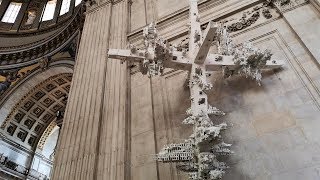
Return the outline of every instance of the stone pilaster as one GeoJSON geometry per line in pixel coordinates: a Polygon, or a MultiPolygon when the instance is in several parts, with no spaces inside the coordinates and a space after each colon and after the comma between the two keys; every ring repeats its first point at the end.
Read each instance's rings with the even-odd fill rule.
{"type": "Polygon", "coordinates": [[[53,178],[57,180],[72,179],[113,179],[111,180],[124,179],[128,175],[125,166],[127,159],[127,143],[128,101],[128,88],[127,83],[129,74],[127,70],[127,65],[117,60],[107,59],[107,48],[124,48],[126,44],[127,24],[127,1],[120,1],[116,3],[95,4],[87,13],[77,59],[67,107],[61,134],[61,138],[58,145],[53,178]]]}
{"type": "Polygon", "coordinates": [[[21,25],[23,18],[28,7],[29,3],[30,2],[27,2],[23,3],[21,7],[17,17],[11,29],[13,31],[17,31],[21,25]]]}
{"type": "MultiPolygon", "coordinates": [[[[37,15],[33,23],[32,28],[33,29],[38,29],[40,24],[40,21],[42,17],[43,16],[37,15]]],[[[44,9],[46,5],[46,1],[41,1],[39,4],[39,8],[40,10],[44,10],[44,9]]],[[[39,12],[39,14],[43,12],[39,11],[38,14],[39,12]]]]}
{"type": "Polygon", "coordinates": [[[57,23],[59,15],[60,15],[60,12],[62,5],[63,0],[58,0],[56,4],[55,12],[54,13],[53,22],[56,23],[57,23]]]}
{"type": "Polygon", "coordinates": [[[276,0],[274,3],[281,13],[288,24],[307,49],[317,62],[320,66],[320,51],[318,50],[320,45],[320,34],[317,32],[320,28],[320,22],[319,15],[316,9],[312,4],[310,4],[309,0],[289,0],[291,1],[276,0]]]}

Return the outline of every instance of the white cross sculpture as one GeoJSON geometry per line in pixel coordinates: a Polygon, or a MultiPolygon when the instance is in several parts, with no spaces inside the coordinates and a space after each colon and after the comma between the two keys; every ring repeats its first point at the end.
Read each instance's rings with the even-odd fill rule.
{"type": "Polygon", "coordinates": [[[108,49],[108,57],[111,58],[130,61],[139,63],[141,72],[150,76],[162,74],[164,68],[169,68],[190,71],[189,87],[191,92],[191,106],[187,111],[188,117],[182,122],[185,124],[190,124],[194,126],[192,135],[185,142],[178,144],[171,144],[164,147],[156,156],[156,160],[166,163],[176,162],[179,170],[187,172],[191,180],[202,180],[217,179],[221,178],[227,166],[226,164],[217,160],[217,156],[227,155],[233,152],[228,148],[232,145],[224,143],[221,138],[220,131],[226,129],[227,124],[223,123],[218,125],[209,119],[209,115],[221,116],[226,114],[216,108],[209,105],[207,100],[208,98],[206,92],[212,88],[211,84],[207,82],[206,75],[211,71],[223,71],[225,77],[237,74],[241,74],[254,79],[260,84],[261,78],[261,69],[281,68],[282,63],[271,59],[272,54],[267,50],[263,52],[258,49],[252,47],[250,43],[244,43],[241,48],[237,48],[233,45],[226,28],[223,24],[209,22],[206,30],[202,33],[198,13],[197,0],[190,0],[190,21],[191,25],[188,49],[184,49],[173,47],[163,40],[157,37],[157,31],[153,23],[146,27],[143,32],[145,48],[144,50],[140,50],[130,44],[130,50],[108,49]],[[209,50],[211,46],[217,46],[216,54],[209,54],[209,50]]]}

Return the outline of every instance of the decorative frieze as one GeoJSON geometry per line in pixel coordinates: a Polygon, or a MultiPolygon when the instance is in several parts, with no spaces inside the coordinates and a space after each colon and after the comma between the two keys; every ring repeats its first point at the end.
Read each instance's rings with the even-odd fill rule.
{"type": "Polygon", "coordinates": [[[84,21],[83,10],[84,9],[80,9],[75,16],[72,21],[71,20],[62,31],[58,33],[51,37],[46,38],[44,43],[42,40],[31,43],[33,44],[20,45],[22,46],[2,47],[0,49],[0,65],[2,69],[11,68],[16,68],[25,66],[31,64],[39,63],[43,69],[46,69],[48,65],[46,58],[55,53],[59,51],[63,48],[70,42],[71,42],[74,37],[76,37],[77,33],[82,27],[84,21]]]}
{"type": "Polygon", "coordinates": [[[234,32],[242,30],[253,25],[262,17],[267,20],[273,18],[272,8],[268,2],[265,2],[265,3],[258,5],[243,12],[241,17],[240,18],[236,18],[234,17],[221,21],[224,22],[228,29],[228,32],[234,32]]]}
{"type": "Polygon", "coordinates": [[[52,121],[48,126],[44,132],[41,136],[41,137],[37,146],[38,149],[42,150],[44,146],[47,139],[51,133],[52,131],[57,125],[56,121],[52,121]]]}
{"type": "Polygon", "coordinates": [[[272,3],[274,5],[283,13],[291,10],[296,8],[300,6],[308,3],[310,1],[308,0],[267,0],[268,3],[272,3]]]}

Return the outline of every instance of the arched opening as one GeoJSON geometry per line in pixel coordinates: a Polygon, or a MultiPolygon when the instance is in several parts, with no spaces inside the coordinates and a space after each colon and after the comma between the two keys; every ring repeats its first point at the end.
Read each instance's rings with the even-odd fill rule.
{"type": "Polygon", "coordinates": [[[55,150],[59,137],[60,128],[62,127],[63,116],[67,101],[72,77],[72,73],[62,73],[50,77],[40,83],[33,88],[17,102],[1,125],[0,130],[0,146],[1,150],[0,157],[0,178],[4,174],[6,179],[15,179],[13,178],[23,179],[27,178],[32,179],[50,179],[52,172],[55,150]]]}

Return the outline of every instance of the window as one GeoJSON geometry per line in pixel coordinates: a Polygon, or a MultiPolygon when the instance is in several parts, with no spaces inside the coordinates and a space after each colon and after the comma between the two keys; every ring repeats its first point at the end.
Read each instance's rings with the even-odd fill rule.
{"type": "Polygon", "coordinates": [[[22,3],[19,3],[11,2],[8,7],[1,21],[4,22],[10,23],[14,23],[16,18],[17,18],[19,11],[22,5],[22,3]]]}
{"type": "Polygon", "coordinates": [[[63,0],[62,3],[61,10],[60,11],[60,15],[62,15],[68,12],[69,10],[70,4],[70,0],[63,0]]]}
{"type": "Polygon", "coordinates": [[[82,0],[75,0],[75,6],[79,5],[80,4],[82,0]]]}
{"type": "Polygon", "coordinates": [[[54,14],[56,5],[56,0],[52,0],[48,1],[43,13],[42,20],[43,21],[47,21],[53,19],[54,14]]]}
{"type": "Polygon", "coordinates": [[[0,0],[0,6],[2,2],[2,1],[3,0],[0,0]]]}

